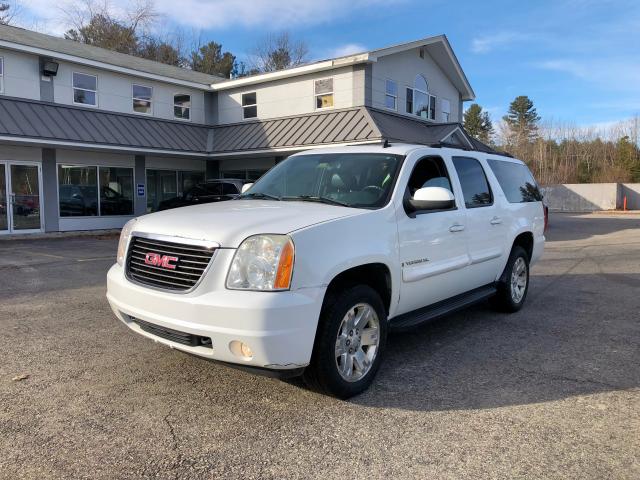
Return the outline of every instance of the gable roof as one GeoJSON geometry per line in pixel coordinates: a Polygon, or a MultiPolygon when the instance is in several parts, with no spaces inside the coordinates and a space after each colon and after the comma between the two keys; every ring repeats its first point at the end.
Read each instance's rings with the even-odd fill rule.
{"type": "Polygon", "coordinates": [[[185,82],[192,83],[196,87],[208,89],[211,84],[225,80],[221,77],[210,75],[141,58],[62,38],[8,25],[0,25],[0,47],[24,51],[78,63],[82,63],[108,69],[111,66],[126,70],[130,74],[141,76],[148,74],[159,77],[164,81],[175,83],[185,82]]]}
{"type": "Polygon", "coordinates": [[[475,94],[452,49],[446,35],[438,35],[410,42],[383,48],[335,58],[323,60],[282,70],[222,81],[212,86],[212,90],[223,90],[297,76],[352,65],[377,62],[378,58],[424,46],[433,59],[462,94],[462,100],[471,100],[475,99],[475,94]]]}

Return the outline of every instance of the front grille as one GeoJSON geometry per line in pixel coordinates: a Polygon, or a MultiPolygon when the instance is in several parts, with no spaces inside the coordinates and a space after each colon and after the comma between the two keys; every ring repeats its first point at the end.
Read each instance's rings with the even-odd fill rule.
{"type": "Polygon", "coordinates": [[[130,279],[140,283],[158,288],[176,291],[185,291],[194,287],[199,281],[213,256],[215,249],[209,247],[194,245],[190,245],[143,237],[135,236],[131,239],[127,258],[126,269],[127,275],[130,279]],[[145,262],[147,254],[156,254],[160,257],[176,257],[178,261],[172,260],[170,265],[175,265],[175,269],[149,264],[145,262]]]}
{"type": "Polygon", "coordinates": [[[132,318],[133,321],[139,325],[142,330],[154,335],[174,342],[193,347],[202,346],[212,348],[212,343],[211,338],[187,333],[171,329],[143,321],[136,318],[132,318]]]}

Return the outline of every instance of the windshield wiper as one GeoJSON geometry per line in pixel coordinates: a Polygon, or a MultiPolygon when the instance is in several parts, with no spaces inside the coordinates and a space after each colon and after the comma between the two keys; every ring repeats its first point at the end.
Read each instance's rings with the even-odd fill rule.
{"type": "Polygon", "coordinates": [[[351,207],[349,204],[325,197],[314,196],[308,195],[302,195],[298,196],[291,196],[281,197],[282,200],[296,200],[314,202],[340,206],[351,207]]]}
{"type": "Polygon", "coordinates": [[[261,192],[251,192],[253,193],[249,193],[243,194],[235,198],[242,199],[268,199],[278,201],[282,200],[281,199],[280,197],[274,195],[268,194],[261,192]]]}

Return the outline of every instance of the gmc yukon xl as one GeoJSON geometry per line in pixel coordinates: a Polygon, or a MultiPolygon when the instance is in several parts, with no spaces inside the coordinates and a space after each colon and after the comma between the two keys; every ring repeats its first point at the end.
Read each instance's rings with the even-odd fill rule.
{"type": "Polygon", "coordinates": [[[384,356],[388,330],[410,328],[486,298],[499,311],[515,312],[525,304],[529,282],[529,269],[543,254],[545,217],[540,191],[531,173],[521,161],[505,156],[455,149],[399,144],[316,149],[296,154],[275,166],[235,200],[150,214],[130,221],[122,230],[115,264],[108,273],[108,299],[116,316],[133,331],[179,350],[261,373],[283,377],[301,375],[311,388],[342,398],[358,394],[371,384],[384,356]]]}

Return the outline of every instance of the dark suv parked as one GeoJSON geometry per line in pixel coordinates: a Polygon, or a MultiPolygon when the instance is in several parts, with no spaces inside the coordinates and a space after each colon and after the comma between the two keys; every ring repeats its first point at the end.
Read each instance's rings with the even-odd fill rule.
{"type": "Polygon", "coordinates": [[[168,199],[159,203],[158,210],[165,210],[179,207],[230,200],[238,196],[241,192],[243,184],[252,183],[248,180],[232,179],[222,179],[218,180],[211,180],[198,184],[192,188],[183,193],[183,195],[168,199]]]}

